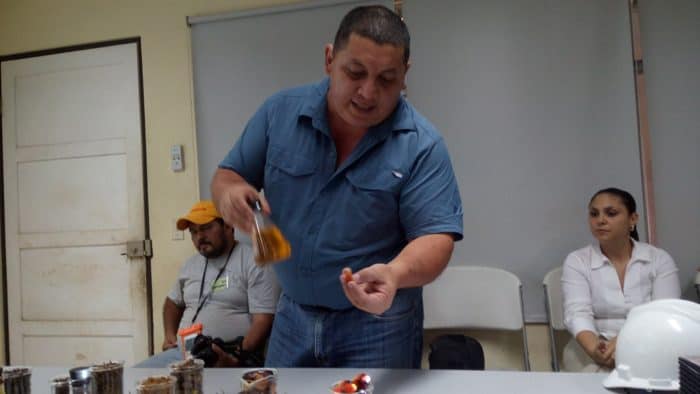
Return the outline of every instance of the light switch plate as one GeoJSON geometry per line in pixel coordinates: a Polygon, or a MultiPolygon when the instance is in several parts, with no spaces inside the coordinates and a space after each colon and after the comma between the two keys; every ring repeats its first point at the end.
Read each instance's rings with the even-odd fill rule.
{"type": "Polygon", "coordinates": [[[171,148],[171,152],[170,156],[171,160],[171,167],[172,171],[177,172],[184,170],[183,149],[182,145],[173,145],[171,148]]]}
{"type": "Polygon", "coordinates": [[[171,235],[172,240],[185,240],[184,231],[178,229],[177,226],[177,219],[173,219],[172,224],[172,237],[171,235]]]}

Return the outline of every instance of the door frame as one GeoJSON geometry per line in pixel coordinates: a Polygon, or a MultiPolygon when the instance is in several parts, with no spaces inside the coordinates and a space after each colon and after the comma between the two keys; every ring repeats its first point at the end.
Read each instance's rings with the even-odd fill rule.
{"type": "MultiPolygon", "coordinates": [[[[150,239],[149,208],[147,173],[147,155],[145,129],[145,114],[141,38],[136,36],[127,38],[74,45],[7,55],[0,55],[0,72],[4,62],[20,59],[78,51],[127,44],[135,43],[137,47],[137,66],[139,89],[140,129],[143,181],[145,239],[150,239]]],[[[10,357],[10,345],[7,284],[6,241],[4,187],[4,180],[0,186],[0,253],[2,272],[2,293],[3,297],[2,310],[4,334],[4,355],[6,364],[10,357]]],[[[148,353],[152,355],[154,350],[153,339],[153,319],[152,290],[151,257],[145,256],[147,326],[148,344],[148,353]]],[[[0,174],[4,174],[4,163],[2,139],[3,134],[2,123],[0,121],[0,174]]],[[[2,117],[2,109],[0,105],[0,117],[2,117]]]]}

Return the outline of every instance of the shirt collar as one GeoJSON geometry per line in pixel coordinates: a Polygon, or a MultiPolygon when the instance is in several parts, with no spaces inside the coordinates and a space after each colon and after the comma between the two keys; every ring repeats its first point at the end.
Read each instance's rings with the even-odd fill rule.
{"type": "MultiPolygon", "coordinates": [[[[638,262],[647,263],[651,262],[651,253],[649,247],[645,244],[631,239],[633,246],[630,263],[638,262]]],[[[607,263],[611,264],[610,260],[604,255],[598,242],[593,247],[594,252],[591,261],[591,269],[598,269],[607,263]]]]}
{"type": "Polygon", "coordinates": [[[329,78],[325,78],[316,84],[310,89],[300,112],[300,117],[306,117],[311,120],[313,127],[330,136],[326,113],[326,96],[329,85],[329,78]]]}
{"type": "MultiPolygon", "coordinates": [[[[313,126],[318,130],[330,136],[327,117],[327,93],[331,82],[327,76],[310,89],[310,92],[307,96],[300,112],[300,117],[306,117],[310,118],[313,126]]],[[[396,108],[389,118],[378,125],[371,128],[370,131],[376,131],[377,137],[387,135],[393,131],[401,131],[416,130],[416,125],[410,109],[410,105],[402,94],[396,108]]]]}

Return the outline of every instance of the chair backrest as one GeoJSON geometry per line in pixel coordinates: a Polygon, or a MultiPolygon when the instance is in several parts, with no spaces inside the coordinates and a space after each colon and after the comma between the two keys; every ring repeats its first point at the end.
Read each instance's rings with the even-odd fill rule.
{"type": "Polygon", "coordinates": [[[558,267],[548,272],[545,276],[543,281],[549,324],[556,330],[566,330],[564,322],[563,299],[561,280],[562,274],[562,267],[558,267]]]}
{"type": "Polygon", "coordinates": [[[550,345],[551,367],[553,371],[560,371],[557,349],[558,345],[556,339],[555,330],[567,330],[564,323],[563,296],[561,280],[562,274],[562,267],[557,267],[546,274],[543,280],[543,285],[548,327],[548,333],[550,345]]]}
{"type": "Polygon", "coordinates": [[[524,317],[521,282],[517,276],[505,270],[487,267],[469,266],[449,266],[435,281],[423,288],[425,321],[424,319],[424,329],[478,329],[519,330],[522,336],[523,352],[523,366],[526,371],[530,370],[527,335],[524,323],[524,317]]]}
{"type": "Polygon", "coordinates": [[[467,266],[448,266],[442,274],[435,281],[424,287],[424,308],[425,312],[424,329],[491,329],[518,330],[523,327],[523,320],[520,289],[521,283],[517,276],[505,270],[487,267],[467,266]]]}

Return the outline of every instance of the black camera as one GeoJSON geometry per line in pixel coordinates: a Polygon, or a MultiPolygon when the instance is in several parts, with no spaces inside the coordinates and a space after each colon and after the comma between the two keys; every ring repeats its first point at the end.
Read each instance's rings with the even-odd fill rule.
{"type": "Polygon", "coordinates": [[[195,338],[190,352],[194,358],[203,359],[205,367],[212,367],[217,363],[219,356],[212,348],[211,344],[216,344],[224,351],[237,359],[242,367],[262,367],[264,363],[264,355],[262,349],[253,351],[246,351],[242,349],[243,336],[239,336],[233,342],[225,342],[220,338],[215,338],[200,334],[195,338]]]}
{"type": "Polygon", "coordinates": [[[203,360],[205,367],[213,367],[218,360],[218,354],[213,350],[211,345],[215,344],[225,351],[227,350],[224,341],[220,338],[213,338],[210,336],[199,334],[194,340],[191,351],[190,351],[193,357],[203,360]]]}

